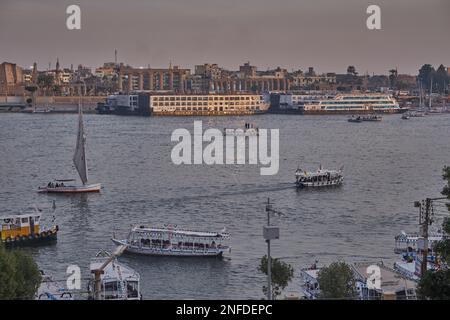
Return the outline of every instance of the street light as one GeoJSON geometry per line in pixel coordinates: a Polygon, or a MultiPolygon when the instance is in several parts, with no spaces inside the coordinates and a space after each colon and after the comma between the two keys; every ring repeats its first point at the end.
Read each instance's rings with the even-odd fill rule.
{"type": "Polygon", "coordinates": [[[267,272],[268,279],[267,296],[268,300],[272,300],[272,296],[271,281],[272,280],[271,273],[271,262],[270,245],[270,241],[273,240],[279,239],[280,234],[279,227],[270,225],[270,214],[274,213],[275,214],[282,215],[282,213],[277,211],[273,210],[271,201],[268,197],[266,206],[267,218],[267,225],[263,227],[263,236],[267,243],[267,272]]]}

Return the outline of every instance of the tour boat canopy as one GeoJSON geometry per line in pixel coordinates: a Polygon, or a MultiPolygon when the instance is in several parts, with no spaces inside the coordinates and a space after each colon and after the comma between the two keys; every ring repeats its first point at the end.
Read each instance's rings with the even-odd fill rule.
{"type": "Polygon", "coordinates": [[[169,233],[175,236],[177,235],[187,237],[194,237],[215,238],[229,238],[231,234],[224,232],[206,232],[202,231],[182,230],[174,228],[157,228],[141,226],[136,226],[132,228],[132,232],[151,233],[169,233]]]}

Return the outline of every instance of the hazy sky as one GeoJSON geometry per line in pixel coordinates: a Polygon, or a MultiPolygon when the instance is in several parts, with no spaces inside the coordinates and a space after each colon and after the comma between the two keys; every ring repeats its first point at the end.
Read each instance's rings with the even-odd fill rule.
{"type": "Polygon", "coordinates": [[[51,61],[53,67],[58,56],[63,66],[82,64],[93,67],[114,59],[114,48],[118,50],[119,60],[137,66],[167,67],[171,59],[174,64],[191,68],[196,64],[211,62],[234,70],[245,61],[249,61],[261,70],[278,66],[290,69],[305,69],[310,66],[321,72],[345,72],[347,65],[354,64],[359,72],[387,73],[388,68],[398,67],[400,73],[414,73],[424,63],[450,65],[450,0],[215,0],[4,0],[0,0],[0,61],[10,61],[26,67],[37,61],[39,69],[46,69],[51,61]],[[69,32],[66,27],[66,7],[71,4],[79,4],[82,11],[82,30],[69,32]],[[377,4],[381,7],[382,19],[382,30],[371,31],[366,28],[366,9],[369,4],[377,4]]]}

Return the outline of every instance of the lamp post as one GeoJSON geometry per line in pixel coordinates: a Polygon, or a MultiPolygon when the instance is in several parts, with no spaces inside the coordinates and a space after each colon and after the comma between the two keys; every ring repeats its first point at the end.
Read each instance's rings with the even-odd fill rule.
{"type": "Polygon", "coordinates": [[[281,215],[281,213],[273,210],[272,205],[268,197],[266,206],[267,218],[267,225],[263,227],[263,236],[267,244],[267,274],[268,278],[267,279],[268,283],[267,290],[267,299],[272,301],[272,287],[271,283],[272,279],[271,272],[271,257],[270,246],[271,240],[279,239],[279,227],[270,225],[270,215],[274,213],[281,215]]]}

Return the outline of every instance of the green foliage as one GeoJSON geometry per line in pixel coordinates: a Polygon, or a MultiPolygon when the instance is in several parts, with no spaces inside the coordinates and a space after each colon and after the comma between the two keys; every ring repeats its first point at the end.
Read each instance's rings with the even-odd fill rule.
{"type": "MultiPolygon", "coordinates": [[[[417,290],[419,296],[424,299],[435,299],[439,300],[444,299],[450,299],[450,271],[447,267],[437,271],[427,271],[424,276],[420,279],[417,290]]],[[[448,266],[450,262],[450,219],[445,217],[442,228],[445,238],[437,243],[434,248],[436,255],[440,258],[442,266],[448,266]]],[[[442,193],[450,199],[450,167],[446,166],[443,170],[443,178],[447,183],[444,187],[442,193]]],[[[450,207],[447,203],[447,207],[450,212],[450,207]]]]}
{"type": "MultiPolygon", "coordinates": [[[[294,271],[292,266],[276,258],[272,258],[271,260],[272,296],[274,298],[281,294],[281,291],[285,289],[290,281],[292,280],[294,271]]],[[[261,258],[260,265],[258,268],[259,271],[267,275],[268,269],[267,271],[268,261],[267,254],[261,258]]],[[[263,293],[267,296],[267,287],[263,285],[263,293]]]]}
{"type": "Polygon", "coordinates": [[[318,274],[318,280],[320,291],[320,298],[325,299],[353,299],[357,294],[355,284],[355,279],[351,267],[344,262],[334,262],[328,266],[321,269],[318,274]]]}
{"type": "Polygon", "coordinates": [[[432,77],[434,76],[435,71],[431,64],[425,64],[420,68],[418,78],[422,85],[422,86],[425,90],[429,90],[432,77]]]}
{"type": "Polygon", "coordinates": [[[419,297],[423,299],[442,300],[450,300],[450,270],[429,271],[429,269],[421,279],[418,285],[417,289],[417,293],[419,297]]]}
{"type": "Polygon", "coordinates": [[[52,75],[40,74],[39,73],[37,81],[39,86],[45,88],[49,88],[53,85],[54,79],[54,78],[52,75]]]}
{"type": "Polygon", "coordinates": [[[32,258],[19,250],[7,251],[0,245],[0,300],[8,300],[12,299],[16,300],[21,299],[33,299],[41,281],[41,276],[38,267],[32,258]]]}

